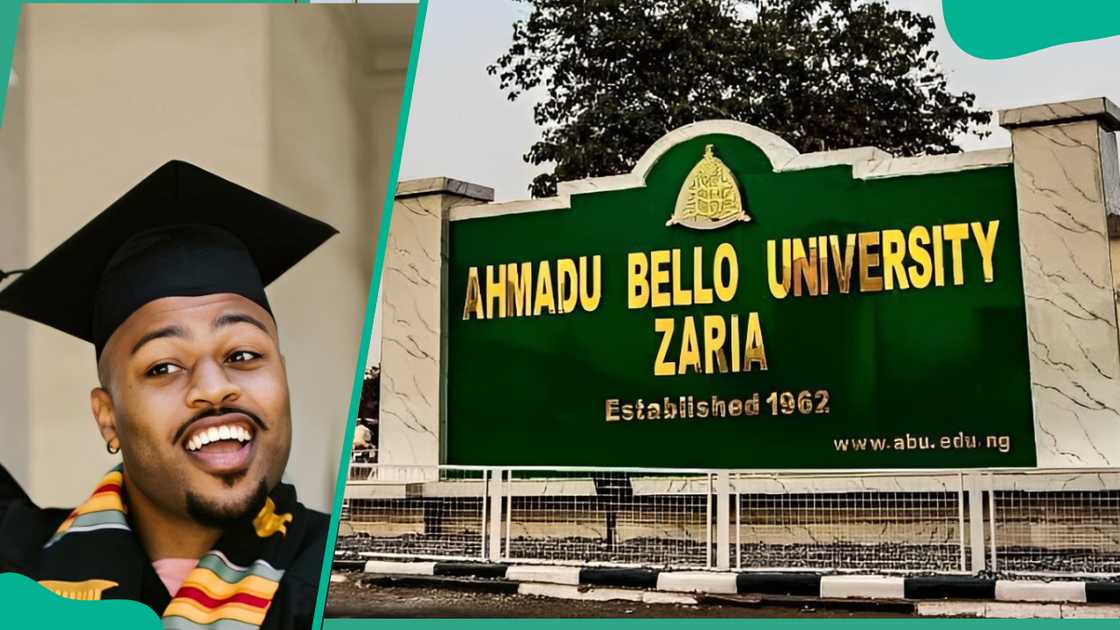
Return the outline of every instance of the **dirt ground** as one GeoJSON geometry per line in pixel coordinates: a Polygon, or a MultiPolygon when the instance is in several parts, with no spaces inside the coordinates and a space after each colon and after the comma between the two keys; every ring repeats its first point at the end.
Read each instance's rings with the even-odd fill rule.
{"type": "Polygon", "coordinates": [[[351,581],[331,584],[326,611],[326,617],[377,618],[561,618],[599,617],[706,618],[734,617],[745,618],[836,618],[905,617],[910,615],[889,611],[820,609],[810,606],[746,607],[733,605],[707,604],[696,606],[649,604],[622,601],[592,602],[510,594],[495,594],[457,591],[443,588],[378,586],[360,587],[351,581]]]}

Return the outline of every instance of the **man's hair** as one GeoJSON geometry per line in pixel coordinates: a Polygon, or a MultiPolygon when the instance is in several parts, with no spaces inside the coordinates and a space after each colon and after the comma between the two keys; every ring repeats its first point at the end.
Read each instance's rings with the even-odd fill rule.
{"type": "Polygon", "coordinates": [[[112,393],[110,389],[111,377],[111,372],[108,366],[108,361],[104,354],[98,358],[96,364],[99,386],[103,389],[112,393]]]}

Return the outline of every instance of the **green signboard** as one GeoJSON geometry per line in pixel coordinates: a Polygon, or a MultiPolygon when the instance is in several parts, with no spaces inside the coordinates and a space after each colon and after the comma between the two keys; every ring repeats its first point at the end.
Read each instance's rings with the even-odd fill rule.
{"type": "Polygon", "coordinates": [[[588,187],[557,209],[485,207],[455,216],[449,227],[444,461],[453,464],[646,467],[839,468],[1033,466],[1035,457],[1020,254],[1012,167],[1008,164],[963,170],[872,178],[855,177],[851,163],[798,170],[777,169],[763,149],[740,135],[702,132],[663,149],[641,181],[629,188],[588,187]]]}

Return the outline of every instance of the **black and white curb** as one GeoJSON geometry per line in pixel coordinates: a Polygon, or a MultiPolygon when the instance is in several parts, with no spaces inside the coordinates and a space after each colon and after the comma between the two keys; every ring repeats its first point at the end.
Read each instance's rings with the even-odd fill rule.
{"type": "MultiPolygon", "coordinates": [[[[909,577],[872,575],[825,575],[796,572],[739,572],[677,571],[637,568],[587,567],[543,565],[518,565],[460,562],[410,562],[370,560],[362,568],[365,573],[393,576],[436,576],[498,579],[519,583],[517,593],[559,596],[568,591],[581,593],[583,599],[603,599],[620,598],[653,603],[695,603],[687,594],[751,594],[812,597],[827,599],[932,600],[983,600],[996,602],[1069,603],[1099,603],[1120,604],[1120,582],[1005,580],[958,575],[909,577]],[[628,596],[621,596],[619,589],[646,589],[645,593],[631,590],[628,596]],[[597,590],[586,587],[606,587],[597,590]]],[[[349,563],[345,568],[356,568],[357,563],[349,563]]]]}

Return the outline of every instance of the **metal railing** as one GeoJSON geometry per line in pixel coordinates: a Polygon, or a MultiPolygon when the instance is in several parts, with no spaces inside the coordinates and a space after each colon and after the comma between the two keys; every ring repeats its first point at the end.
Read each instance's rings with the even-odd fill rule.
{"type": "Polygon", "coordinates": [[[1120,575],[1120,470],[1042,472],[1002,472],[988,474],[988,499],[986,507],[991,567],[996,572],[1044,575],[1074,575],[1091,576],[1120,575]]]}
{"type": "MultiPolygon", "coordinates": [[[[491,473],[486,470],[456,470],[448,469],[428,475],[421,470],[407,471],[393,470],[396,479],[430,479],[418,485],[414,482],[364,480],[360,497],[344,496],[345,519],[341,520],[336,551],[353,552],[388,557],[422,557],[436,559],[486,559],[485,528],[487,521],[487,489],[491,473]]],[[[351,480],[365,465],[369,472],[388,472],[383,466],[353,464],[351,468],[351,480]]],[[[352,480],[347,487],[347,495],[351,494],[352,480]]]]}
{"type": "Polygon", "coordinates": [[[501,558],[513,561],[702,567],[712,567],[712,494],[713,474],[704,472],[674,471],[670,478],[660,471],[514,470],[507,471],[505,484],[501,488],[505,515],[501,558]]]}
{"type": "Polygon", "coordinates": [[[755,471],[538,467],[401,466],[352,463],[338,538],[338,556],[501,561],[505,562],[753,570],[795,570],[910,573],[995,572],[1003,574],[1120,575],[1120,470],[755,471]]]}
{"type": "Polygon", "coordinates": [[[733,473],[734,512],[734,567],[741,568],[802,569],[849,571],[872,570],[879,572],[967,572],[968,531],[965,525],[965,478],[962,474],[895,473],[829,474],[733,473]]]}

